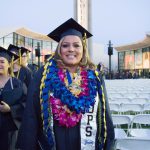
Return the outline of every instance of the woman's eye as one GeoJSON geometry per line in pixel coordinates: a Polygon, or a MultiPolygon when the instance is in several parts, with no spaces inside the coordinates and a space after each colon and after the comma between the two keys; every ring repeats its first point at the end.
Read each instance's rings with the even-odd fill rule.
{"type": "Polygon", "coordinates": [[[70,45],[65,44],[64,45],[63,43],[62,48],[66,48],[70,45]]]}
{"type": "MultiPolygon", "coordinates": [[[[62,48],[66,48],[70,47],[70,44],[62,44],[61,48],[62,46],[62,48]]],[[[73,44],[72,46],[76,48],[79,48],[81,46],[78,44],[73,44]]]]}
{"type": "Polygon", "coordinates": [[[80,47],[80,45],[76,44],[73,46],[76,48],[80,47]]]}

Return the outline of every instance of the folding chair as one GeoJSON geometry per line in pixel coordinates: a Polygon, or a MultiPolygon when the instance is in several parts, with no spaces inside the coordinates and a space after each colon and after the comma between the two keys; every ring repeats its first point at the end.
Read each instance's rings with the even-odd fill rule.
{"type": "Polygon", "coordinates": [[[129,131],[131,136],[133,137],[137,137],[141,138],[150,139],[150,129],[132,129],[129,131]]]}
{"type": "Polygon", "coordinates": [[[150,99],[150,93],[142,93],[138,95],[138,98],[143,98],[150,99]]]}
{"type": "Polygon", "coordinates": [[[120,112],[120,105],[118,104],[113,103],[109,103],[109,105],[111,113],[115,113],[119,114],[120,112]]]}
{"type": "Polygon", "coordinates": [[[141,138],[143,139],[137,138],[127,138],[123,139],[120,139],[116,140],[116,150],[150,150],[150,139],[145,139],[141,138]]]}
{"type": "Polygon", "coordinates": [[[112,101],[111,102],[119,104],[124,103],[126,104],[127,102],[127,104],[131,102],[130,101],[128,98],[112,98],[112,101]]]}
{"type": "Polygon", "coordinates": [[[131,121],[131,120],[129,116],[125,115],[112,115],[113,125],[117,127],[121,127],[119,126],[122,125],[127,124],[129,128],[131,121]]]}
{"type": "Polygon", "coordinates": [[[150,103],[146,103],[148,104],[144,104],[143,107],[143,113],[148,114],[150,114],[150,103]]]}
{"type": "Polygon", "coordinates": [[[135,116],[134,116],[133,120],[132,118],[131,126],[132,128],[133,123],[142,124],[149,124],[150,126],[150,114],[139,114],[135,116]]]}
{"type": "Polygon", "coordinates": [[[113,99],[114,98],[123,98],[123,97],[122,93],[116,93],[118,92],[114,93],[110,93],[108,96],[108,97],[113,99]]]}
{"type": "Polygon", "coordinates": [[[135,93],[126,93],[124,96],[124,98],[129,98],[130,99],[137,98],[137,94],[135,93]]]}
{"type": "Polygon", "coordinates": [[[114,129],[115,133],[115,139],[120,139],[127,138],[127,134],[124,129],[119,128],[116,128],[114,129]]]}
{"type": "Polygon", "coordinates": [[[149,125],[150,127],[150,114],[140,114],[138,115],[137,115],[132,119],[131,124],[129,131],[130,135],[134,137],[137,137],[150,139],[150,128],[147,127],[146,129],[144,126],[144,129],[142,125],[149,125]],[[133,128],[133,124],[136,124],[136,128],[133,128]]]}
{"type": "Polygon", "coordinates": [[[130,115],[131,113],[132,112],[136,114],[138,113],[142,113],[143,109],[143,106],[139,104],[121,104],[120,107],[120,111],[122,114],[126,113],[130,115]]]}
{"type": "Polygon", "coordinates": [[[128,131],[131,121],[130,117],[125,115],[112,115],[113,124],[115,128],[115,137],[116,139],[119,138],[127,137],[128,133],[128,131]],[[123,127],[121,130],[121,125],[127,125],[127,129],[123,129],[123,127]]]}
{"type": "Polygon", "coordinates": [[[135,99],[131,99],[131,103],[136,104],[141,104],[142,105],[147,103],[149,101],[145,98],[133,98],[135,99]]]}

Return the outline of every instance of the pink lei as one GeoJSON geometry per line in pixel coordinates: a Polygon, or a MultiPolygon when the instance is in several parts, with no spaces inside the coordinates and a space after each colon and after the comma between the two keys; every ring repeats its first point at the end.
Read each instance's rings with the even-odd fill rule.
{"type": "MultiPolygon", "coordinates": [[[[50,96],[50,104],[52,108],[52,112],[54,116],[54,119],[57,120],[60,126],[64,126],[70,128],[68,127],[73,127],[80,121],[82,117],[82,113],[77,114],[75,111],[71,111],[67,106],[62,103],[60,99],[57,99],[52,96],[50,96]]],[[[87,72],[83,70],[82,69],[80,73],[81,79],[81,84],[77,86],[80,88],[76,90],[73,86],[72,88],[74,89],[71,89],[69,90],[76,96],[84,95],[88,95],[88,91],[87,84],[88,86],[87,76],[87,72]],[[73,92],[74,90],[74,94],[73,92]]],[[[66,78],[65,73],[61,68],[58,73],[59,77],[63,83],[64,81],[65,85],[66,83],[65,84],[66,78]]]]}

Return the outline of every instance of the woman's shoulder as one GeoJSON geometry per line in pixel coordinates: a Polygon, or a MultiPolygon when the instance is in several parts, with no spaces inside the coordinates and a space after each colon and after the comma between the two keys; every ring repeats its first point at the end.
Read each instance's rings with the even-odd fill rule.
{"type": "Polygon", "coordinates": [[[13,90],[21,91],[26,90],[26,88],[24,84],[21,80],[16,78],[17,77],[11,77],[10,79],[10,83],[13,90]]]}
{"type": "Polygon", "coordinates": [[[22,84],[22,81],[19,79],[15,77],[11,77],[10,79],[10,83],[12,79],[12,83],[15,84],[22,84]]]}
{"type": "Polygon", "coordinates": [[[101,84],[105,84],[104,83],[103,73],[102,72],[97,70],[98,69],[94,69],[93,71],[95,75],[99,82],[101,82],[101,84]]]}
{"type": "Polygon", "coordinates": [[[15,101],[18,100],[22,97],[23,93],[23,86],[22,82],[18,79],[14,77],[10,77],[9,81],[7,85],[3,91],[3,98],[5,101],[6,102],[11,105],[12,105],[17,102],[15,101]]]}
{"type": "Polygon", "coordinates": [[[96,77],[100,77],[102,75],[101,72],[94,68],[92,69],[88,69],[88,71],[92,72],[96,77]]]}
{"type": "Polygon", "coordinates": [[[33,72],[27,67],[22,66],[20,70],[22,72],[24,73],[22,74],[31,74],[33,72]]]}

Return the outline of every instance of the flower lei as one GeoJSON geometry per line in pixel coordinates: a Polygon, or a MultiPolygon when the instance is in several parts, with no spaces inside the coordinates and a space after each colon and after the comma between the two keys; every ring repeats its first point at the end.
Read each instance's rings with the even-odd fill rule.
{"type": "Polygon", "coordinates": [[[68,109],[66,105],[63,105],[61,101],[60,100],[55,98],[51,96],[50,95],[50,100],[52,107],[52,112],[54,115],[54,119],[58,121],[60,126],[71,127],[75,126],[81,119],[82,115],[80,112],[80,114],[76,114],[76,112],[72,112],[68,109]]]}
{"type": "MultiPolygon", "coordinates": [[[[94,74],[94,71],[90,70],[86,71],[87,73],[87,79],[84,80],[87,80],[88,85],[86,85],[88,88],[88,95],[85,93],[87,93],[87,89],[86,87],[82,87],[83,89],[85,88],[84,92],[80,92],[82,93],[77,96],[79,97],[77,97],[71,92],[70,91],[61,80],[58,75],[59,69],[57,66],[55,61],[53,59],[51,66],[48,66],[49,73],[46,75],[48,76],[52,79],[49,80],[49,88],[55,98],[60,99],[63,104],[68,106],[67,107],[71,110],[69,111],[74,111],[78,114],[82,113],[83,114],[90,111],[88,110],[94,105],[95,101],[96,94],[97,90],[96,83],[96,78],[94,74]]],[[[84,78],[85,74],[85,73],[83,73],[82,75],[84,78]]],[[[85,86],[84,83],[83,85],[85,86]]]]}
{"type": "MultiPolygon", "coordinates": [[[[55,98],[51,96],[50,97],[50,102],[52,106],[52,111],[54,115],[54,119],[59,121],[59,125],[68,127],[72,127],[76,125],[81,119],[82,117],[82,113],[77,114],[74,110],[73,112],[68,109],[67,105],[63,105],[61,101],[60,100],[55,98]]],[[[79,77],[81,81],[82,78],[82,81],[81,86],[80,84],[79,81],[75,81],[77,82],[77,87],[74,87],[74,88],[70,85],[67,84],[69,83],[66,83],[71,92],[77,97],[83,95],[88,96],[89,88],[88,90],[87,84],[88,86],[87,79],[87,73],[86,71],[82,69],[83,70],[79,69],[81,70],[81,79],[79,75],[78,79],[79,77]],[[79,84],[81,87],[79,89],[79,84]]],[[[65,82],[67,80],[64,71],[61,69],[59,69],[58,74],[59,77],[62,82],[65,82]]],[[[71,81],[67,81],[70,82],[72,82],[71,81]]],[[[69,79],[71,80],[71,78],[69,79]]]]}

